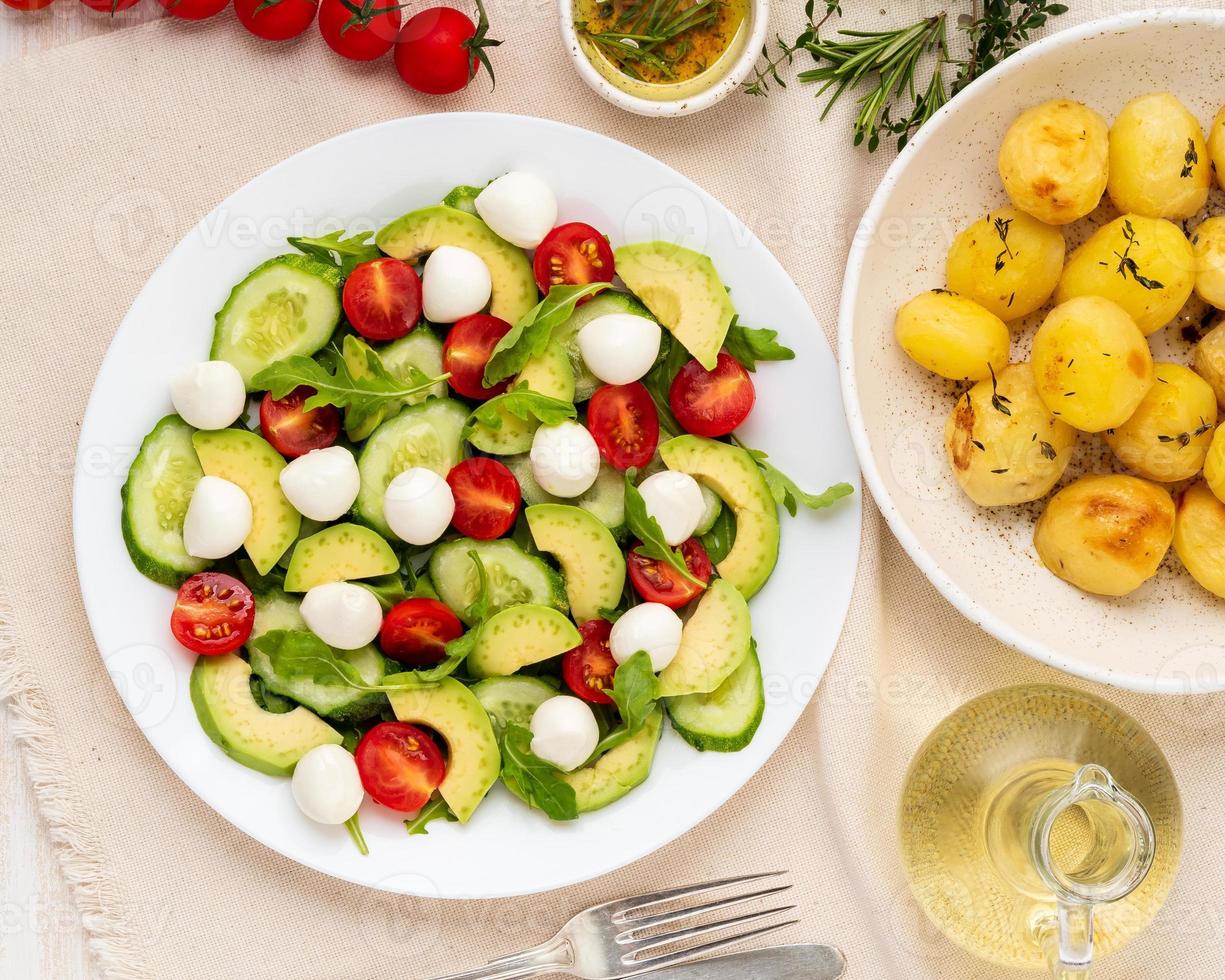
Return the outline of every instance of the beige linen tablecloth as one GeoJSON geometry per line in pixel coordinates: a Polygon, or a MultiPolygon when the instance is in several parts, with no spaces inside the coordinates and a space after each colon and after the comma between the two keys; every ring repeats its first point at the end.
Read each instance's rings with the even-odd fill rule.
{"type": "MultiPolygon", "coordinates": [[[[832,338],[844,259],[854,227],[891,155],[853,150],[848,139],[849,104],[820,126],[810,93],[795,86],[764,101],[737,94],[712,111],[682,121],[645,120],[617,111],[585,89],[564,59],[551,0],[494,2],[498,86],[493,93],[482,78],[461,95],[436,102],[406,91],[387,62],[359,67],[332,57],[315,36],[278,48],[247,38],[229,14],[198,27],[165,22],[61,49],[0,72],[0,366],[3,376],[0,609],[0,681],[21,726],[26,763],[103,966],[115,977],[419,977],[455,970],[546,936],[572,911],[596,900],[685,881],[784,865],[793,871],[803,922],[781,938],[833,941],[845,949],[855,979],[1002,976],[935,936],[910,901],[896,858],[894,815],[905,766],[924,735],[955,705],[989,688],[1024,681],[1075,682],[1001,646],[963,620],[922,578],[868,507],[856,596],[840,648],[813,704],[782,749],[734,801],[678,842],[623,871],[580,887],[520,901],[453,903],[402,898],[358,889],[288,862],[229,826],[186,789],[150,748],[115,693],[93,643],[81,605],[71,548],[70,491],[78,426],[96,370],[117,324],[150,271],[193,224],[234,188],[302,147],[369,122],[440,109],[483,109],[543,115],[603,132],[656,156],[704,186],[752,226],[798,283],[832,338]]],[[[1176,888],[1154,928],[1102,969],[1104,978],[1213,977],[1222,975],[1225,789],[1220,751],[1225,715],[1221,700],[1157,699],[1111,693],[1155,734],[1176,767],[1185,799],[1187,849],[1176,888]]],[[[928,11],[926,2],[846,5],[848,26],[889,25],[928,11]]],[[[774,25],[788,34],[800,23],[799,0],[774,25]]],[[[1091,3],[1060,23],[1110,11],[1091,3]]]]}

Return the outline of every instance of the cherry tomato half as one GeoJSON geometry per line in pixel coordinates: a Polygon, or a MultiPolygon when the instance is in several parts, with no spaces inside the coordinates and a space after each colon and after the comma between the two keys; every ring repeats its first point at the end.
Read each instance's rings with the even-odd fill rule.
{"type": "Polygon", "coordinates": [[[609,640],[612,624],[601,618],[581,623],[578,627],[583,643],[564,654],[562,661],[562,675],[567,685],[576,696],[591,703],[610,705],[615,701],[605,692],[612,689],[617,665],[610,651],[609,640]]]}
{"type": "Polygon", "coordinates": [[[625,385],[606,385],[597,389],[591,397],[588,406],[587,424],[603,458],[611,465],[620,470],[647,465],[654,456],[659,438],[659,423],[658,414],[650,394],[641,381],[625,385]]]}
{"type": "Polygon", "coordinates": [[[40,10],[49,6],[55,0],[0,0],[0,1],[11,8],[25,12],[30,12],[40,10]]]}
{"type": "Polygon", "coordinates": [[[739,426],[749,414],[755,401],[755,388],[748,374],[740,363],[726,351],[720,351],[714,371],[707,371],[697,360],[691,360],[682,367],[673,381],[669,393],[669,401],[675,418],[689,433],[709,437],[725,436],[739,426]]]}
{"type": "Polygon", "coordinates": [[[446,776],[446,767],[442,753],[433,740],[420,729],[412,725],[399,722],[383,722],[370,729],[357,746],[355,758],[363,787],[375,801],[396,811],[413,812],[421,809],[446,776]]]}
{"type": "Polygon", "coordinates": [[[398,602],[385,616],[379,633],[379,645],[386,656],[414,667],[432,666],[446,657],[445,644],[463,635],[464,628],[457,616],[441,601],[426,597],[415,597],[398,602]]]}
{"type": "MultiPolygon", "coordinates": [[[[83,4],[94,10],[112,15],[129,9],[135,6],[141,0],[80,0],[83,4]]],[[[47,0],[48,4],[52,0],[47,0]]]]}
{"type": "Polygon", "coordinates": [[[512,380],[508,378],[491,387],[485,387],[483,381],[485,368],[497,343],[512,328],[510,323],[488,314],[477,314],[460,319],[453,325],[443,344],[443,368],[450,373],[449,384],[459,395],[478,400],[486,400],[507,390],[512,380]]]}
{"type": "Polygon", "coordinates": [[[180,19],[191,20],[203,20],[214,16],[222,11],[229,4],[229,0],[156,0],[172,16],[180,19]]]}
{"type": "Polygon", "coordinates": [[[340,411],[334,406],[328,405],[309,410],[304,409],[305,401],[317,392],[311,386],[299,386],[282,399],[274,399],[269,391],[260,403],[260,426],[265,439],[280,453],[287,458],[296,458],[316,449],[326,448],[335,442],[339,434],[341,423],[340,411]]]}
{"type": "Polygon", "coordinates": [[[345,281],[342,297],[345,314],[356,331],[368,340],[382,341],[397,339],[411,332],[419,321],[422,307],[421,279],[409,264],[390,257],[377,259],[357,265],[345,281]]]}
{"type": "Polygon", "coordinates": [[[242,646],[250,636],[255,616],[255,605],[251,591],[244,583],[233,577],[222,573],[206,571],[191,576],[181,585],[171,617],[171,631],[177,641],[192,652],[203,655],[218,655],[232,652],[242,646]]]}
{"type": "Polygon", "coordinates": [[[535,279],[541,292],[546,295],[552,286],[567,284],[584,284],[598,282],[611,282],[614,275],[614,256],[608,240],[593,227],[580,221],[557,226],[546,236],[536,250],[533,261],[535,279]]]}
{"type": "Polygon", "coordinates": [[[402,16],[398,0],[322,0],[319,9],[319,28],[324,40],[333,51],[350,60],[367,61],[379,58],[390,51],[400,30],[402,16]]]}
{"type": "Polygon", "coordinates": [[[234,0],[234,9],[240,23],[252,34],[263,39],[273,41],[284,41],[302,34],[313,22],[317,8],[317,0],[234,0]]]}
{"type": "MultiPolygon", "coordinates": [[[[657,559],[649,558],[638,553],[636,544],[626,557],[630,579],[635,589],[644,601],[661,603],[675,609],[680,609],[702,593],[704,589],[683,576],[669,565],[657,559]]],[[[690,538],[679,546],[690,574],[708,585],[713,573],[712,564],[704,547],[698,539],[690,538]]]]}
{"type": "Polygon", "coordinates": [[[496,460],[483,457],[473,457],[462,461],[451,469],[446,478],[453,494],[455,505],[452,525],[466,536],[480,540],[491,540],[502,536],[513,526],[520,510],[521,494],[519,483],[508,467],[496,460]]]}
{"type": "Polygon", "coordinates": [[[451,7],[433,7],[411,17],[400,32],[395,49],[395,65],[403,81],[418,92],[437,95],[453,93],[465,87],[475,75],[480,64],[468,43],[476,34],[476,25],[467,15],[451,7]]]}

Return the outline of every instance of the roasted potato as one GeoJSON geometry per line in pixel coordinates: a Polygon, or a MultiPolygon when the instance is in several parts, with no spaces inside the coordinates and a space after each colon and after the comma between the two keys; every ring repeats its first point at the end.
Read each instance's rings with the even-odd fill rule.
{"type": "Polygon", "coordinates": [[[1008,363],[1010,340],[1008,329],[1001,319],[971,300],[946,290],[933,290],[920,294],[899,309],[895,322],[895,332],[898,342],[910,357],[930,371],[953,380],[981,380],[990,377],[992,370],[1001,371],[1008,363]]]}
{"type": "Polygon", "coordinates": [[[1225,506],[1202,481],[1185,489],[1177,504],[1173,544],[1176,553],[1193,578],[1205,589],[1225,599],[1225,506]]]}
{"type": "Polygon", "coordinates": [[[1225,321],[1218,319],[1215,326],[1202,336],[1194,348],[1192,364],[1195,371],[1210,384],[1216,395],[1219,407],[1225,408],[1225,328],[1225,321]]]}
{"type": "Polygon", "coordinates": [[[1144,334],[1149,335],[1168,324],[1180,311],[1190,296],[1195,284],[1195,258],[1191,244],[1178,226],[1165,220],[1126,215],[1101,227],[1081,246],[1073,252],[1064,270],[1055,294],[1055,302],[1062,303],[1077,296],[1102,296],[1125,309],[1144,334]]]}
{"type": "Polygon", "coordinates": [[[1175,96],[1168,93],[1155,93],[1134,99],[1122,109],[1109,130],[1109,174],[1107,192],[1119,211],[1157,218],[1185,219],[1198,213],[1206,202],[1211,179],[1211,171],[1208,150],[1200,124],[1175,96]]]}
{"type": "Polygon", "coordinates": [[[1078,436],[1075,430],[1052,415],[1039,398],[1030,365],[1023,363],[1008,365],[994,380],[981,381],[959,398],[945,426],[945,445],[952,471],[965,493],[976,503],[985,507],[1012,505],[1038,499],[1048,493],[1062,475],[1071,458],[1078,436]]]}
{"type": "Polygon", "coordinates": [[[1133,591],[1154,574],[1169,547],[1173,535],[1175,516],[1174,503],[1166,489],[1135,477],[1115,474],[1086,476],[1060,490],[1050,501],[1035,528],[1034,542],[1040,559],[1053,574],[1087,592],[1110,596],[1123,596],[1133,591]]]}
{"type": "Polygon", "coordinates": [[[1156,363],[1154,367],[1155,382],[1132,416],[1120,425],[1106,431],[1105,440],[1122,463],[1139,476],[1162,483],[1176,482],[1194,477],[1202,468],[1212,440],[1217,417],[1216,397],[1210,385],[1187,367],[1171,363],[1156,363]]]}
{"type": "Polygon", "coordinates": [[[1225,216],[1216,216],[1207,219],[1196,228],[1191,237],[1195,264],[1195,292],[1205,302],[1218,309],[1225,308],[1225,216]]]}
{"type": "Polygon", "coordinates": [[[1225,189],[1225,108],[1222,108],[1217,114],[1213,122],[1207,142],[1209,157],[1219,185],[1225,189]]]}
{"type": "Polygon", "coordinates": [[[1080,430],[1096,432],[1119,426],[1130,418],[1153,384],[1153,360],[1146,340],[1129,315],[1118,305],[1100,297],[1086,296],[1065,301],[1050,312],[1033,338],[1031,357],[1038,393],[1051,413],[1080,430]]]}
{"type": "Polygon", "coordinates": [[[1218,498],[1225,502],[1225,436],[1222,428],[1218,428],[1213,434],[1203,467],[1203,475],[1207,485],[1218,498]]]}
{"type": "Polygon", "coordinates": [[[1017,208],[1049,224],[1058,225],[1068,224],[1092,212],[1097,206],[1107,185],[1109,150],[1108,128],[1104,119],[1088,106],[1059,98],[1021,112],[1007,131],[999,155],[999,172],[1008,196],[1017,208]]]}
{"type": "Polygon", "coordinates": [[[948,254],[946,268],[947,279],[951,290],[975,301],[1004,321],[1022,318],[1040,308],[1051,296],[1061,276],[1065,254],[1065,243],[1062,231],[1010,206],[993,212],[968,227],[956,237],[948,254]]]}

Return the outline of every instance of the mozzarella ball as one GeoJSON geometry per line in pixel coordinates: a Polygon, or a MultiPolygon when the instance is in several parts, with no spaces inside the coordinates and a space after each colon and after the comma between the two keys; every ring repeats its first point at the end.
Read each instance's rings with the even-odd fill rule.
{"type": "Polygon", "coordinates": [[[609,641],[611,654],[618,664],[623,664],[640,651],[646,651],[650,656],[653,671],[657,673],[665,669],[675,657],[681,644],[683,624],[676,612],[664,604],[648,602],[633,607],[623,614],[612,627],[609,641]]]}
{"type": "Polygon", "coordinates": [[[587,429],[575,421],[565,421],[555,425],[541,425],[534,434],[530,454],[532,472],[537,482],[546,492],[558,497],[573,498],[585,493],[594,483],[599,471],[600,459],[598,447],[587,429]]]}
{"type": "Polygon", "coordinates": [[[341,650],[355,650],[370,644],[378,634],[382,623],[382,608],[377,597],[368,589],[350,582],[333,582],[316,586],[307,591],[301,602],[300,611],[309,629],[328,645],[341,650]]]}
{"type": "Polygon", "coordinates": [[[422,299],[425,318],[436,323],[450,323],[483,310],[489,302],[492,290],[491,274],[481,257],[466,249],[444,245],[434,250],[426,261],[422,276],[422,299]]]}
{"type": "Polygon", "coordinates": [[[451,488],[443,478],[432,470],[422,467],[413,467],[397,475],[390,483],[384,495],[384,518],[394,534],[409,544],[420,546],[432,544],[446,531],[454,514],[455,504],[451,488]]]}
{"type": "Polygon", "coordinates": [[[624,313],[615,313],[596,317],[580,330],[577,336],[577,343],[584,362],[592,373],[605,383],[617,385],[628,384],[640,379],[649,371],[658,356],[662,336],[660,325],[650,318],[624,313]]]}
{"type": "Polygon", "coordinates": [[[587,703],[573,696],[559,695],[543,702],[533,714],[530,725],[532,734],[531,750],[534,755],[566,772],[571,772],[584,764],[594,751],[599,741],[599,727],[593,712],[587,703]]]}
{"type": "Polygon", "coordinates": [[[250,500],[242,488],[227,480],[212,476],[203,476],[196,485],[186,512],[183,528],[183,540],[186,551],[195,558],[218,559],[228,556],[239,548],[252,530],[253,514],[250,500]]]}
{"type": "Polygon", "coordinates": [[[340,745],[325,744],[316,746],[304,754],[296,764],[291,785],[293,797],[299,808],[309,819],[322,824],[331,825],[342,825],[356,813],[364,798],[364,791],[354,756],[340,745]]]}
{"type": "Polygon", "coordinates": [[[281,488],[289,502],[304,516],[314,520],[326,522],[336,520],[350,508],[356,499],[360,485],[360,475],[352,452],[345,447],[334,446],[312,451],[291,461],[280,473],[279,480],[281,488]]]}
{"type": "Polygon", "coordinates": [[[704,513],[705,503],[700,486],[694,478],[686,473],[671,471],[661,471],[646,478],[638,487],[648,514],[657,521],[668,544],[673,547],[677,547],[693,535],[704,513]]]}
{"type": "Polygon", "coordinates": [[[230,426],[245,412],[247,405],[247,394],[244,382],[238,370],[227,361],[212,360],[197,363],[177,375],[171,382],[170,393],[175,410],[190,426],[202,430],[217,430],[230,426]]]}
{"type": "Polygon", "coordinates": [[[536,248],[556,224],[558,209],[556,198],[547,184],[534,174],[517,171],[512,171],[494,180],[476,197],[474,202],[478,215],[497,235],[521,248],[536,248]]]}

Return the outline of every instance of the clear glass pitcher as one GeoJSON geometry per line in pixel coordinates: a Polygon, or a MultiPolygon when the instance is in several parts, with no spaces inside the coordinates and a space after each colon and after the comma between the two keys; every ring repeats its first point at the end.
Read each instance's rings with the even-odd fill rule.
{"type": "Polygon", "coordinates": [[[900,830],[903,860],[914,896],[940,929],[965,949],[1005,966],[1048,970],[1062,978],[1085,978],[1092,960],[1118,948],[1146,927],[1164,901],[1174,878],[1181,847],[1181,811],[1176,785],[1163,754],[1132,718],[1098,697],[1068,688],[1035,684],[996,691],[964,704],[938,726],[915,755],[902,795],[900,830]]]}

